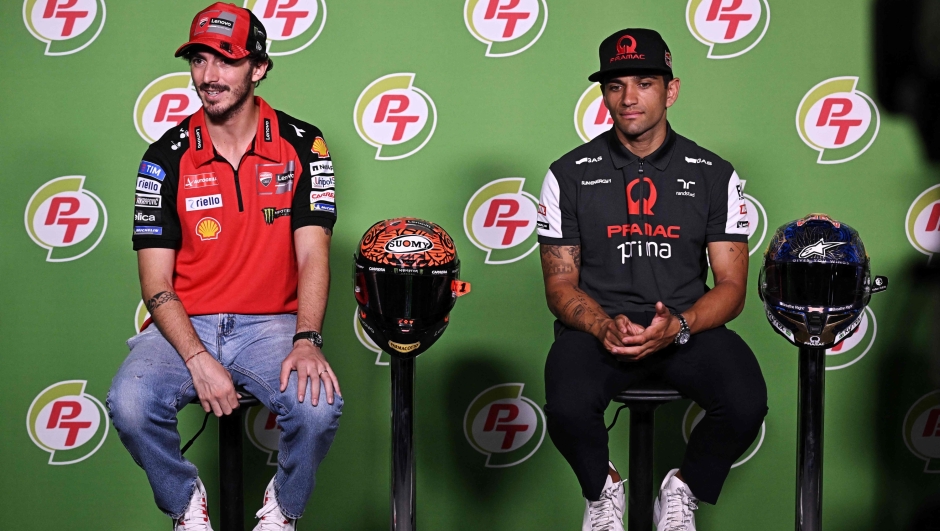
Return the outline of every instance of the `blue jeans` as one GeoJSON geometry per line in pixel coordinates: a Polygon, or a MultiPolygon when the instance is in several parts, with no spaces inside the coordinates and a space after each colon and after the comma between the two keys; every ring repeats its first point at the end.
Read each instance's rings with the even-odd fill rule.
{"type": "MultiPolygon", "coordinates": [[[[268,315],[218,314],[192,317],[191,321],[206,350],[231,373],[236,388],[244,388],[275,414],[282,431],[280,436],[275,491],[282,513],[289,518],[300,518],[315,485],[315,473],[330,447],[338,426],[344,400],[337,394],[332,405],[328,404],[322,382],[319,388],[319,403],[315,407],[310,404],[313,386],[309,386],[303,404],[297,401],[297,373],[292,371],[287,389],[281,393],[279,379],[281,363],[291,351],[297,316],[291,314],[268,315]]],[[[114,379],[106,401],[111,418],[121,440],[135,461],[146,473],[159,508],[170,517],[179,518],[184,514],[195,487],[197,468],[180,454],[180,436],[177,430],[177,412],[197,397],[189,371],[179,355],[152,323],[142,332],[127,341],[130,352],[114,379]]]]}

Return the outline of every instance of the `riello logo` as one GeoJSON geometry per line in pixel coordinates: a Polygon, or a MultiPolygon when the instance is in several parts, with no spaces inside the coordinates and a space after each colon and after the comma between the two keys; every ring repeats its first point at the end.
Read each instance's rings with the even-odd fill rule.
{"type": "Polygon", "coordinates": [[[922,192],[914,201],[908,211],[905,222],[905,227],[908,239],[914,248],[928,256],[928,264],[930,264],[935,253],[940,252],[940,185],[935,185],[922,192]]]}
{"type": "Polygon", "coordinates": [[[86,380],[73,380],[56,383],[43,390],[33,401],[27,413],[27,429],[30,437],[37,446],[50,454],[48,463],[52,465],[65,465],[77,463],[86,459],[95,453],[105,441],[108,431],[108,415],[102,403],[92,396],[85,393],[86,380]]]}
{"type": "Polygon", "coordinates": [[[246,434],[250,442],[263,453],[267,454],[267,464],[271,466],[277,466],[281,428],[277,423],[277,419],[275,414],[262,405],[250,407],[245,416],[245,426],[246,434]]]}
{"type": "Polygon", "coordinates": [[[33,36],[46,44],[45,55],[54,56],[69,55],[82,50],[91,44],[101,32],[105,24],[106,12],[104,0],[25,0],[23,6],[23,17],[26,27],[33,36]]]}
{"type": "Polygon", "coordinates": [[[850,161],[864,153],[874,142],[880,126],[880,114],[874,101],[867,95],[857,89],[858,77],[833,77],[816,85],[806,93],[799,105],[796,116],[796,127],[801,138],[809,147],[820,152],[816,161],[820,164],[835,164],[850,161]]]}
{"type": "Polygon", "coordinates": [[[384,76],[375,80],[364,89],[357,100],[354,111],[354,124],[362,140],[377,148],[375,160],[395,160],[405,158],[415,153],[425,146],[432,136],[436,127],[437,117],[436,107],[428,94],[413,85],[415,73],[398,73],[384,76]]]}
{"type": "Polygon", "coordinates": [[[503,57],[515,55],[524,51],[530,47],[540,38],[546,27],[548,18],[548,7],[545,0],[467,0],[464,9],[464,21],[470,33],[478,40],[487,45],[485,56],[490,57],[503,57]]]}
{"type": "MultiPolygon", "coordinates": [[[[152,143],[161,138],[166,131],[176,126],[187,117],[201,108],[201,102],[193,86],[190,72],[180,72],[163,75],[150,83],[141,91],[136,101],[133,112],[135,127],[138,133],[145,142],[152,143]]],[[[178,133],[178,137],[172,140],[171,149],[179,149],[182,140],[188,136],[188,131],[181,129],[178,133]]]]}
{"type": "Polygon", "coordinates": [[[940,391],[934,391],[923,396],[914,403],[905,416],[902,434],[908,448],[915,456],[925,461],[924,473],[940,473],[940,391]]]}
{"type": "Polygon", "coordinates": [[[826,350],[826,370],[836,370],[848,367],[860,361],[873,347],[877,333],[877,323],[874,312],[870,307],[866,307],[861,316],[860,322],[854,333],[841,341],[831,348],[826,350]]]}
{"type": "Polygon", "coordinates": [[[709,47],[707,58],[722,59],[737,57],[751,50],[759,43],[766,33],[770,22],[770,9],[767,0],[689,0],[686,11],[686,22],[691,33],[698,40],[709,47]]]}
{"type": "MultiPolygon", "coordinates": [[[[688,443],[693,430],[705,416],[706,412],[697,404],[692,402],[686,411],[682,423],[682,434],[686,443],[688,443]]],[[[744,453],[730,468],[735,468],[742,465],[754,457],[761,447],[766,435],[766,423],[762,422],[759,436],[744,453]]]]}
{"type": "Polygon", "coordinates": [[[362,324],[358,317],[358,306],[354,313],[353,325],[354,329],[354,334],[363,346],[370,351],[376,354],[375,365],[382,366],[388,366],[390,363],[390,356],[381,349],[369,336],[363,328],[362,324]]]}
{"type": "Polygon", "coordinates": [[[65,176],[48,181],[33,194],[27,205],[24,220],[27,232],[33,241],[41,247],[48,250],[46,262],[63,262],[79,259],[93,250],[104,236],[107,225],[107,212],[103,203],[96,195],[83,188],[85,176],[65,176]]]}
{"type": "Polygon", "coordinates": [[[582,141],[588,142],[611,128],[613,121],[607,108],[604,103],[600,85],[594,82],[582,94],[575,108],[574,117],[575,128],[582,141]]]}
{"type": "Polygon", "coordinates": [[[278,56],[293,54],[305,49],[319,37],[326,23],[327,11],[325,0],[246,0],[242,6],[252,11],[262,23],[267,31],[267,43],[269,55],[278,56]]]}
{"type": "Polygon", "coordinates": [[[479,452],[487,456],[485,466],[489,468],[502,468],[509,467],[522,463],[535,453],[543,441],[546,432],[544,414],[536,403],[522,395],[524,383],[509,383],[493,386],[483,391],[473,400],[466,411],[463,423],[465,436],[472,447],[479,452]]]}
{"type": "Polygon", "coordinates": [[[537,198],[523,190],[525,179],[520,177],[513,177],[495,180],[483,186],[471,197],[465,209],[464,218],[464,229],[469,239],[479,248],[487,252],[485,264],[506,264],[520,260],[533,252],[538,245],[535,231],[536,227],[539,203],[537,198]]]}

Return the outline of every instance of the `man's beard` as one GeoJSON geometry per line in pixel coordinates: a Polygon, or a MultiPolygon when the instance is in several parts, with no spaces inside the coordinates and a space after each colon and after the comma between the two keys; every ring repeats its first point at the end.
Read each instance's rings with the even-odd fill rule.
{"type": "Polygon", "coordinates": [[[227,85],[204,83],[199,87],[201,92],[211,90],[216,90],[220,92],[230,91],[235,101],[227,107],[217,104],[213,106],[207,105],[203,99],[203,106],[205,114],[214,121],[219,122],[225,122],[241,111],[249,97],[251,80],[251,74],[250,70],[244,81],[234,88],[227,85]]]}

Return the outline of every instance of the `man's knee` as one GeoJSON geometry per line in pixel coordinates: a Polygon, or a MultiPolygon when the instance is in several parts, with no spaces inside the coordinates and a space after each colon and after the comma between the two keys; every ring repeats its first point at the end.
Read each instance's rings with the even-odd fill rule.
{"type": "Polygon", "coordinates": [[[292,398],[290,407],[281,421],[284,429],[296,428],[302,431],[308,429],[319,431],[334,425],[338,420],[342,413],[344,402],[341,396],[334,393],[334,399],[332,404],[329,403],[321,384],[321,390],[317,405],[311,404],[309,391],[303,402],[297,402],[295,392],[286,396],[292,398]]]}
{"type": "Polygon", "coordinates": [[[141,376],[139,376],[122,371],[116,375],[108,392],[106,403],[114,426],[120,432],[134,432],[148,421],[149,417],[148,413],[154,409],[155,398],[152,392],[143,382],[141,376]]]}

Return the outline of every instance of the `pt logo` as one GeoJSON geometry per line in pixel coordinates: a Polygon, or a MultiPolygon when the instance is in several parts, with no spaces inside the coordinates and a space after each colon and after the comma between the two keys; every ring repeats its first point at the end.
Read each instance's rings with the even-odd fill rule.
{"type": "Polygon", "coordinates": [[[143,326],[146,321],[151,318],[151,314],[147,309],[143,301],[141,300],[138,305],[135,312],[134,318],[135,334],[142,331],[143,326]]]}
{"type": "Polygon", "coordinates": [[[268,55],[281,56],[296,53],[310,46],[320,35],[326,23],[327,12],[325,0],[246,0],[242,6],[253,12],[268,31],[267,40],[268,55]]]}
{"type": "Polygon", "coordinates": [[[384,76],[374,81],[363,90],[356,102],[354,113],[354,123],[357,131],[362,139],[369,144],[376,147],[376,160],[395,160],[405,158],[419,151],[430,139],[436,127],[437,117],[435,105],[429,95],[413,85],[415,73],[400,73],[384,76]]]}
{"type": "Polygon", "coordinates": [[[92,43],[100,33],[105,24],[106,12],[104,0],[25,0],[23,6],[23,17],[26,27],[33,36],[46,44],[45,55],[52,56],[68,55],[81,51],[92,43]]]}
{"type": "Polygon", "coordinates": [[[909,241],[914,248],[928,256],[929,265],[934,254],[940,251],[940,185],[936,185],[927,189],[915,199],[908,211],[905,222],[906,233],[909,241]]]}
{"type": "Polygon", "coordinates": [[[940,473],[940,391],[934,391],[923,396],[908,410],[903,423],[903,437],[908,448],[915,456],[925,461],[924,473],[940,473]]]}
{"type": "Polygon", "coordinates": [[[709,47],[707,57],[713,59],[724,59],[740,56],[754,48],[766,34],[770,21],[770,9],[767,0],[689,0],[686,11],[686,20],[689,30],[696,39],[709,47]]]}
{"type": "Polygon", "coordinates": [[[31,439],[41,449],[50,453],[48,464],[55,465],[65,465],[77,463],[86,459],[96,452],[105,441],[108,431],[108,416],[104,405],[94,397],[85,393],[86,380],[73,380],[56,383],[43,390],[32,402],[27,414],[27,429],[31,439]]]}
{"type": "Polygon", "coordinates": [[[489,468],[503,468],[520,464],[535,453],[543,441],[545,434],[545,419],[543,413],[536,403],[522,395],[524,383],[510,383],[493,386],[480,393],[471,403],[466,411],[463,424],[465,436],[472,447],[488,457],[484,465],[489,468]]]}
{"type": "Polygon", "coordinates": [[[245,428],[247,437],[253,445],[268,456],[266,464],[272,466],[277,466],[277,462],[279,447],[279,441],[282,429],[277,423],[276,415],[261,404],[248,409],[245,416],[245,428]]]}
{"type": "Polygon", "coordinates": [[[836,164],[852,160],[864,153],[874,142],[880,126],[880,114],[874,101],[866,94],[856,89],[858,77],[836,77],[821,82],[808,91],[800,103],[796,116],[796,126],[801,139],[810,147],[820,153],[817,160],[818,164],[836,164]]]}
{"type": "Polygon", "coordinates": [[[529,255],[538,245],[535,234],[538,212],[538,199],[523,190],[525,179],[520,177],[512,177],[493,181],[483,186],[470,199],[464,212],[464,229],[469,239],[479,248],[487,252],[485,264],[505,264],[517,261],[529,255]]]}
{"type": "Polygon", "coordinates": [[[608,131],[614,123],[604,102],[600,85],[594,82],[582,94],[575,108],[574,121],[575,128],[582,141],[588,142],[604,132],[608,131]]]}
{"type": "MultiPolygon", "coordinates": [[[[687,444],[694,429],[705,416],[706,412],[696,403],[692,402],[687,409],[683,418],[682,425],[682,435],[687,444]]],[[[744,464],[756,455],[763,443],[766,433],[766,422],[762,422],[761,428],[759,436],[744,453],[730,468],[735,468],[744,464]]]]}
{"type": "Polygon", "coordinates": [[[353,319],[354,332],[360,343],[367,349],[375,353],[376,354],[375,365],[382,366],[388,366],[390,362],[390,356],[381,349],[368,335],[364,329],[358,317],[358,308],[356,308],[354,312],[354,321],[353,319]]]}
{"type": "Polygon", "coordinates": [[[28,202],[24,217],[27,232],[33,241],[41,247],[48,250],[46,262],[63,262],[79,259],[92,251],[103,238],[107,225],[107,212],[103,203],[96,195],[83,188],[85,176],[65,176],[48,181],[35,192],[28,202]]]}
{"type": "MultiPolygon", "coordinates": [[[[169,74],[159,77],[146,86],[139,95],[134,106],[134,121],[137,132],[145,142],[152,143],[161,138],[166,131],[176,126],[187,117],[201,108],[201,102],[192,84],[191,75],[187,72],[169,74]]],[[[172,140],[171,149],[178,149],[182,139],[188,136],[188,130],[179,130],[179,137],[172,140]]]]}
{"type": "Polygon", "coordinates": [[[859,361],[867,354],[874,344],[877,333],[877,324],[874,313],[870,307],[866,307],[861,316],[860,322],[854,333],[841,341],[831,348],[826,350],[826,370],[836,370],[848,367],[859,361]]]}
{"type": "Polygon", "coordinates": [[[533,45],[543,33],[547,24],[548,12],[546,0],[466,0],[464,11],[464,20],[467,28],[476,39],[487,45],[485,56],[490,57],[505,57],[519,54],[533,45]]]}

